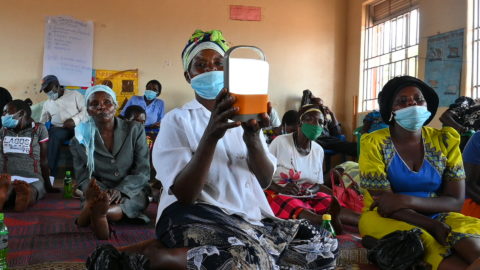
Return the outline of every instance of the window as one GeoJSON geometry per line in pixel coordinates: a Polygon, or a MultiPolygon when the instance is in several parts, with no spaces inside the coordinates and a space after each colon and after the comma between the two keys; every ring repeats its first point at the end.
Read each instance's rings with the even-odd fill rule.
{"type": "Polygon", "coordinates": [[[417,76],[418,64],[419,22],[419,12],[416,6],[418,0],[382,0],[367,6],[367,11],[364,44],[363,81],[362,85],[361,110],[366,111],[378,109],[377,97],[383,86],[388,80],[396,76],[403,75],[417,76]]]}
{"type": "Polygon", "coordinates": [[[477,99],[475,98],[480,98],[480,79],[479,72],[480,66],[479,68],[480,62],[480,0],[474,0],[473,3],[473,36],[472,34],[473,40],[473,52],[472,59],[473,57],[472,70],[472,90],[471,94],[472,98],[477,99]]]}

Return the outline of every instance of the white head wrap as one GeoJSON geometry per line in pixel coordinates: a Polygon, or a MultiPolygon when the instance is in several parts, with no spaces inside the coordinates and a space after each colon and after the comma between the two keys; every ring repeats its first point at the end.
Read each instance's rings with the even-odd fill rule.
{"type": "Polygon", "coordinates": [[[194,43],[190,44],[189,47],[186,48],[185,53],[182,60],[183,60],[183,65],[184,71],[188,71],[187,70],[190,64],[193,59],[200,51],[208,49],[211,49],[217,52],[221,55],[224,56],[225,52],[217,43],[209,41],[205,42],[203,42],[198,44],[194,43]]]}

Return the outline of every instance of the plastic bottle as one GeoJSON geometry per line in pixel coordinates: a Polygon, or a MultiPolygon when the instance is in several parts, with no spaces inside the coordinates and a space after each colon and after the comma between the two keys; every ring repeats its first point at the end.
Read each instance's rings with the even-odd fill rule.
{"type": "Polygon", "coordinates": [[[7,263],[8,243],[8,230],[4,222],[4,214],[0,212],[0,270],[3,270],[8,269],[7,263]]]}
{"type": "Polygon", "coordinates": [[[474,131],[476,130],[470,129],[466,132],[465,131],[465,135],[469,137],[473,136],[476,132],[474,131]]]}
{"type": "Polygon", "coordinates": [[[331,223],[331,215],[329,214],[323,214],[322,219],[322,227],[328,231],[332,233],[333,236],[337,236],[336,235],[335,231],[331,223]]]}
{"type": "Polygon", "coordinates": [[[66,171],[64,181],[64,198],[72,198],[73,196],[73,185],[71,176],[71,172],[70,171],[66,171]]]}

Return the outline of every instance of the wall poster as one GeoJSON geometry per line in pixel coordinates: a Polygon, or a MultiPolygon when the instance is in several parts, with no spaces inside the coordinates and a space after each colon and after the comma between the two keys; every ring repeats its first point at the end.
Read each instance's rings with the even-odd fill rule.
{"type": "Polygon", "coordinates": [[[439,106],[446,107],[453,103],[455,99],[459,97],[460,93],[462,66],[463,68],[463,55],[464,29],[457,30],[432,36],[428,38],[427,47],[427,55],[425,67],[425,80],[430,86],[434,88],[438,95],[440,100],[439,106]]]}

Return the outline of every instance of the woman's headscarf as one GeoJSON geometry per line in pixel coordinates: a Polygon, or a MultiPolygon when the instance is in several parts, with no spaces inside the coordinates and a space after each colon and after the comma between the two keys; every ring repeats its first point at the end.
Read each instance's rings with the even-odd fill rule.
{"type": "MultiPolygon", "coordinates": [[[[95,140],[95,134],[97,130],[96,124],[91,116],[88,116],[88,118],[86,121],[79,124],[75,127],[75,137],[80,144],[84,145],[86,150],[87,160],[87,166],[89,173],[89,179],[93,173],[94,167],[94,162],[95,140]]],[[[115,104],[118,105],[115,92],[109,87],[105,85],[96,85],[87,89],[85,95],[85,101],[87,108],[89,99],[95,92],[104,92],[111,96],[115,104]]]]}
{"type": "Polygon", "coordinates": [[[182,54],[183,65],[184,71],[187,71],[192,60],[200,51],[207,49],[211,49],[217,51],[220,55],[224,56],[225,52],[229,49],[229,47],[223,36],[221,31],[217,30],[206,31],[199,30],[197,29],[190,38],[187,43],[186,47],[183,49],[182,54]]]}
{"type": "Polygon", "coordinates": [[[299,117],[299,121],[302,121],[302,119],[307,113],[312,112],[319,112],[323,119],[323,114],[321,110],[320,111],[320,106],[317,104],[304,104],[300,109],[298,113],[299,117]]]}
{"type": "Polygon", "coordinates": [[[424,124],[425,126],[432,120],[436,113],[439,103],[439,98],[434,89],[421,80],[414,77],[408,76],[398,76],[400,77],[395,77],[388,81],[384,86],[378,96],[378,100],[380,109],[380,113],[385,124],[391,124],[395,121],[391,118],[393,102],[397,94],[403,89],[407,87],[412,86],[417,87],[422,93],[427,103],[427,108],[431,113],[431,115],[424,124]]]}

